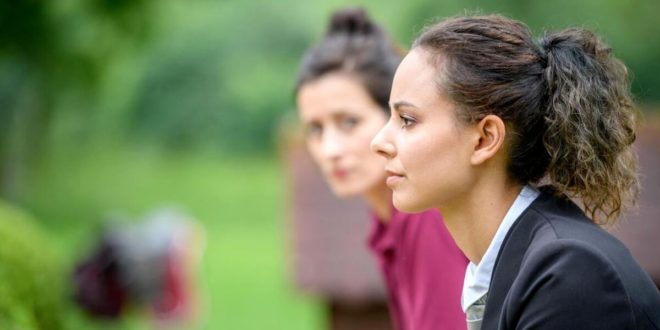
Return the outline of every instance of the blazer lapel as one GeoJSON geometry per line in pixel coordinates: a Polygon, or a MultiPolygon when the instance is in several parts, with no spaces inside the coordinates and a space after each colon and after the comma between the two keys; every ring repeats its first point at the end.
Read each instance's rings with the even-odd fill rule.
{"type": "Polygon", "coordinates": [[[519,217],[509,231],[506,236],[497,257],[494,267],[491,283],[497,283],[496,287],[491,286],[488,293],[482,324],[482,329],[497,329],[504,301],[514,280],[518,274],[521,263],[526,251],[531,243],[534,233],[540,224],[540,219],[533,207],[535,204],[540,203],[548,198],[547,193],[542,193],[519,217]]]}

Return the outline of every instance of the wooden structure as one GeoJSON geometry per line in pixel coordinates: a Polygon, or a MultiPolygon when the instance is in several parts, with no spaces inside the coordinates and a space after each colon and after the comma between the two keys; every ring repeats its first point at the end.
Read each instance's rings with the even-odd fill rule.
{"type": "Polygon", "coordinates": [[[650,274],[656,284],[660,289],[660,116],[648,114],[639,129],[635,146],[639,159],[639,169],[641,177],[641,192],[638,207],[624,216],[620,224],[609,231],[623,241],[643,268],[650,274]]]}

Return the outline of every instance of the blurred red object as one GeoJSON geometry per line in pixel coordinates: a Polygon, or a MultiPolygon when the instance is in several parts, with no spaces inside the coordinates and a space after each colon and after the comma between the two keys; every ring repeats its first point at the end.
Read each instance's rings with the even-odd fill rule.
{"type": "Polygon", "coordinates": [[[117,264],[114,259],[112,248],[107,241],[102,240],[97,248],[88,258],[77,265],[74,273],[75,291],[75,299],[78,304],[84,307],[90,314],[100,317],[115,318],[119,316],[126,302],[126,293],[119,281],[117,271],[117,264]]]}
{"type": "Polygon", "coordinates": [[[202,249],[203,233],[197,224],[181,213],[170,211],[161,211],[150,216],[144,221],[137,223],[110,224],[100,237],[98,243],[89,255],[76,266],[73,277],[76,302],[91,315],[103,318],[119,318],[128,305],[148,308],[152,311],[155,318],[160,321],[187,319],[191,317],[193,310],[192,306],[195,296],[193,283],[195,270],[202,249]]]}

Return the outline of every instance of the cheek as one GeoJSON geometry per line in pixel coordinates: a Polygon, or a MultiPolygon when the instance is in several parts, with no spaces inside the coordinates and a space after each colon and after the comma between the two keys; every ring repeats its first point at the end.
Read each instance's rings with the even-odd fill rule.
{"type": "Polygon", "coordinates": [[[455,135],[449,134],[440,134],[424,136],[420,134],[411,137],[401,143],[398,151],[403,165],[405,169],[411,177],[417,177],[424,180],[432,179],[436,176],[441,176],[450,175],[461,167],[464,163],[464,154],[461,148],[461,142],[455,135]]]}
{"type": "Polygon", "coordinates": [[[384,172],[386,162],[385,158],[380,156],[373,151],[370,146],[370,139],[367,136],[359,141],[354,141],[357,142],[353,145],[356,150],[355,154],[359,154],[359,162],[364,169],[367,173],[377,171],[378,172],[384,172]]]}
{"type": "Polygon", "coordinates": [[[323,157],[321,155],[320,144],[316,141],[308,141],[307,144],[307,149],[309,154],[314,162],[319,166],[323,165],[322,164],[323,157]]]}
{"type": "Polygon", "coordinates": [[[397,153],[405,170],[412,171],[411,175],[416,174],[413,172],[425,168],[429,160],[434,158],[436,155],[435,147],[428,138],[422,135],[410,135],[412,136],[403,137],[398,140],[396,144],[397,149],[397,153]]]}
{"type": "Polygon", "coordinates": [[[363,151],[364,157],[364,165],[369,168],[369,171],[371,171],[385,174],[386,159],[380,156],[375,153],[369,148],[368,148],[363,151]]]}
{"type": "Polygon", "coordinates": [[[373,139],[383,126],[377,125],[381,122],[377,122],[363,128],[351,141],[351,145],[354,149],[358,150],[359,148],[361,154],[377,155],[371,148],[371,143],[373,139]]]}
{"type": "Polygon", "coordinates": [[[386,159],[374,152],[371,148],[370,144],[377,131],[370,130],[365,132],[360,137],[353,140],[351,145],[356,155],[360,155],[358,161],[365,177],[385,177],[385,171],[386,159]]]}

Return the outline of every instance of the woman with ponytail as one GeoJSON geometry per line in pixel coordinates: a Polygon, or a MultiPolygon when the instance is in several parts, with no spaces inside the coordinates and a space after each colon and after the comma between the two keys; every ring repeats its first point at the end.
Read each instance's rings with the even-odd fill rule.
{"type": "Polygon", "coordinates": [[[449,234],[437,209],[414,214],[401,213],[392,207],[392,193],[385,184],[384,160],[370,151],[370,141],[387,121],[389,108],[388,101],[393,75],[403,56],[387,37],[381,28],[370,20],[362,9],[348,9],[334,12],[325,36],[319,43],[308,50],[302,61],[296,86],[296,100],[301,120],[305,128],[308,149],[335,194],[340,197],[363,196],[372,210],[372,229],[369,239],[369,247],[376,258],[384,277],[389,296],[390,314],[397,330],[448,330],[465,329],[465,316],[460,307],[461,288],[467,260],[449,234]]]}
{"type": "Polygon", "coordinates": [[[630,95],[626,68],[593,33],[582,29],[569,29],[534,40],[528,27],[522,23],[500,16],[466,16],[447,19],[429,27],[419,36],[397,70],[390,97],[391,119],[372,141],[372,149],[386,158],[387,184],[392,190],[394,207],[407,212],[439,209],[451,234],[470,261],[466,271],[461,301],[469,329],[660,329],[660,293],[622,244],[603,230],[599,225],[614,224],[625,209],[634,204],[638,190],[635,156],[631,147],[635,137],[635,114],[630,95]]]}

